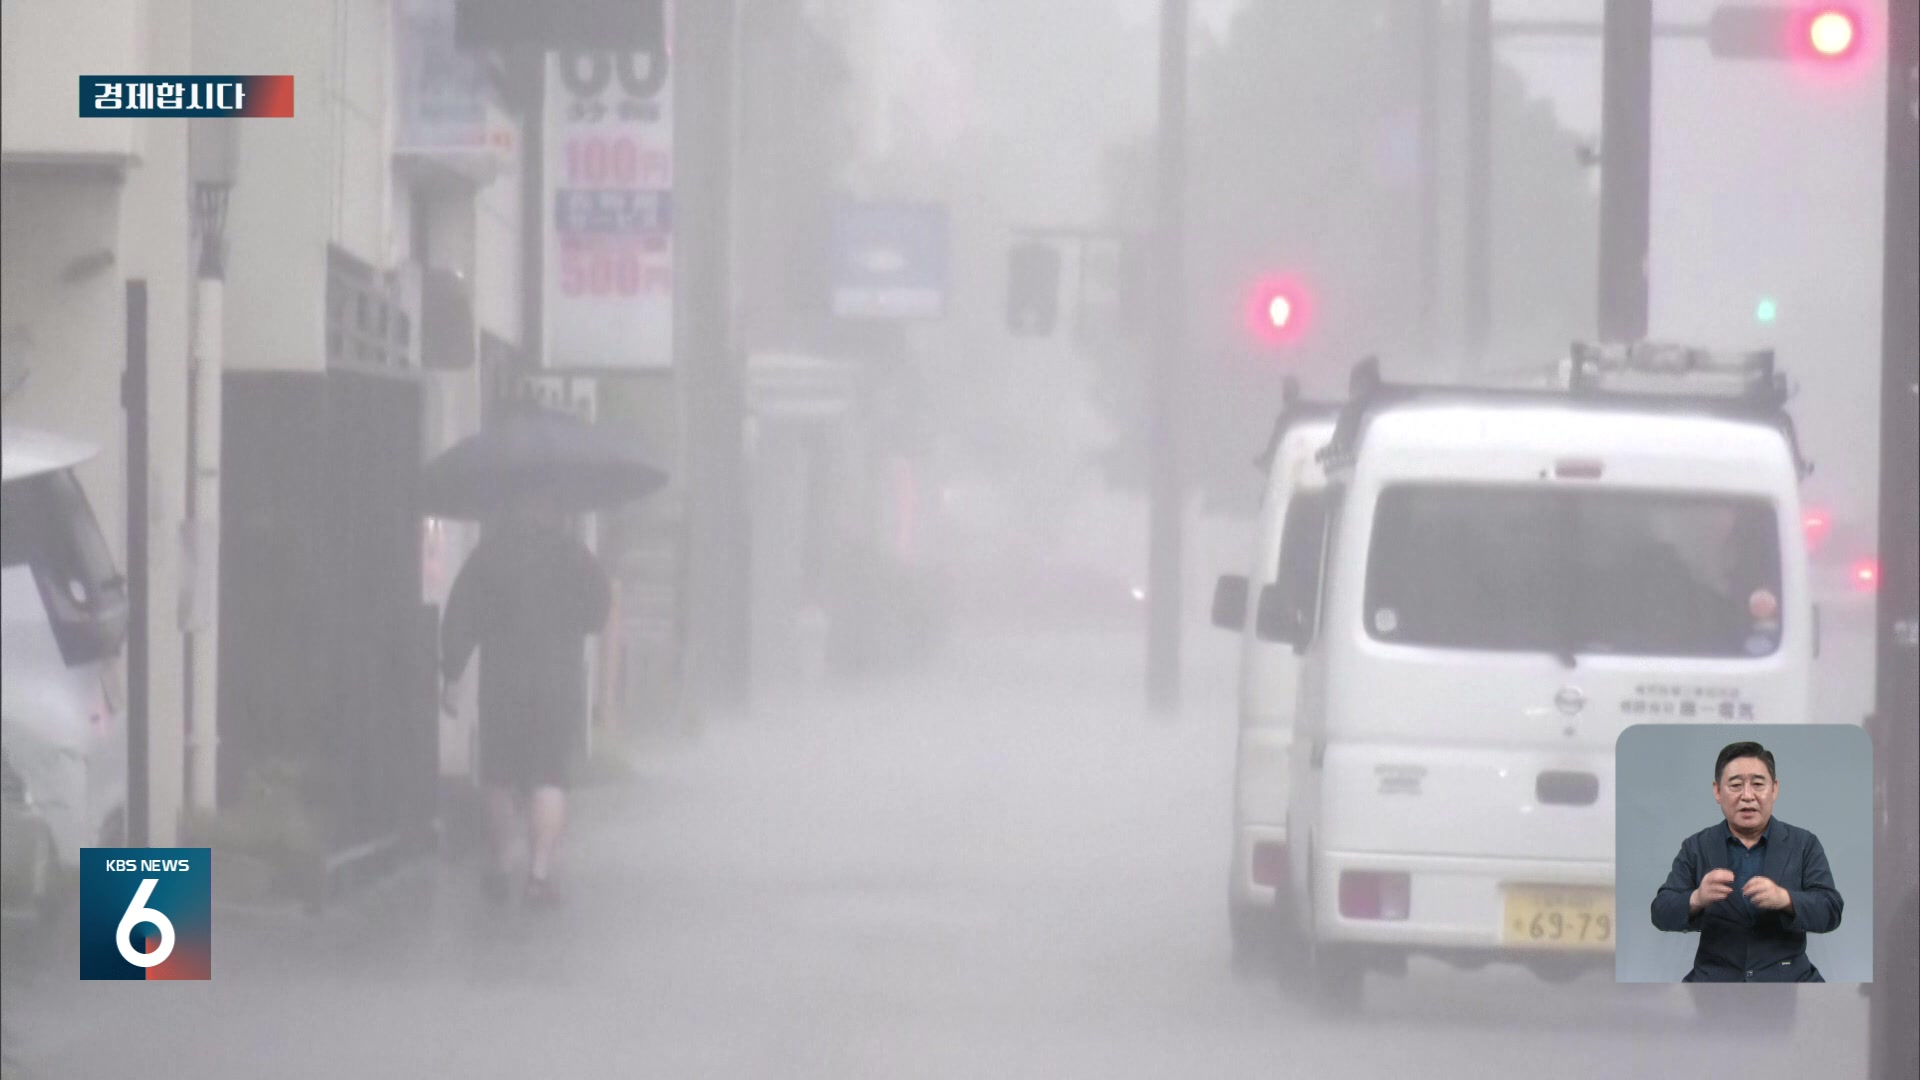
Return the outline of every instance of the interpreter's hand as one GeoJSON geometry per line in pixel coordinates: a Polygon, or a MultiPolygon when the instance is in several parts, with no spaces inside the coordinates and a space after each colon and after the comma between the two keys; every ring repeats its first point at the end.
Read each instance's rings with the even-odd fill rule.
{"type": "Polygon", "coordinates": [[[1762,876],[1755,876],[1748,881],[1743,890],[1743,894],[1756,908],[1774,911],[1790,909],[1792,901],[1788,891],[1771,880],[1762,876]]]}
{"type": "Polygon", "coordinates": [[[458,684],[450,681],[443,684],[440,704],[442,712],[449,717],[454,717],[458,715],[460,705],[458,684]]]}
{"type": "Polygon", "coordinates": [[[1736,878],[1735,874],[1729,869],[1722,868],[1710,871],[1691,895],[1689,901],[1690,910],[1697,912],[1731,895],[1736,878]]]}

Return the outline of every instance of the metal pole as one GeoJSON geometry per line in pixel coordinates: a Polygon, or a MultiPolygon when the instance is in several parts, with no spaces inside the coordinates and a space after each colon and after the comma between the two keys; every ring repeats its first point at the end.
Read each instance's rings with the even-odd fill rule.
{"type": "Polygon", "coordinates": [[[1651,0],[1607,0],[1603,42],[1603,80],[1598,305],[1598,330],[1603,341],[1631,341],[1646,337],[1648,318],[1648,285],[1646,273],[1650,228],[1650,155],[1653,21],[1651,0]]]}
{"type": "Polygon", "coordinates": [[[1472,0],[1468,11],[1467,74],[1467,197],[1464,282],[1466,291],[1463,329],[1464,361],[1471,373],[1486,367],[1491,325],[1491,176],[1492,108],[1491,86],[1493,70],[1491,0],[1472,0]]]}
{"type": "Polygon", "coordinates": [[[742,707],[749,697],[749,568],[744,456],[745,372],[731,328],[732,166],[734,0],[706,0],[673,5],[676,114],[676,276],[681,292],[678,360],[687,395],[688,517],[686,564],[689,599],[685,666],[692,717],[742,707]]]}
{"type": "Polygon", "coordinates": [[[1439,273],[1439,213],[1438,108],[1440,57],[1440,20],[1438,16],[1438,0],[1421,0],[1414,29],[1418,54],[1417,121],[1420,162],[1418,245],[1419,275],[1419,331],[1422,348],[1431,351],[1437,344],[1436,331],[1439,273]]]}
{"type": "Polygon", "coordinates": [[[149,748],[150,741],[149,490],[148,293],[145,279],[131,279],[125,285],[125,366],[122,391],[126,445],[126,543],[128,606],[127,663],[127,779],[126,844],[146,847],[150,840],[149,748]]]}
{"type": "Polygon", "coordinates": [[[1184,357],[1184,237],[1186,82],[1189,19],[1187,0],[1163,0],[1161,15],[1159,93],[1158,229],[1159,303],[1150,426],[1150,521],[1146,690],[1149,708],[1167,713],[1177,709],[1180,701],[1183,490],[1180,455],[1180,370],[1184,357]]]}
{"type": "MultiPolygon", "coordinates": [[[[217,809],[218,717],[218,574],[220,514],[221,413],[223,396],[223,272],[217,254],[204,257],[196,283],[194,355],[190,387],[192,401],[190,509],[194,561],[192,589],[194,609],[186,638],[188,756],[188,803],[195,811],[210,813],[217,809]]],[[[208,249],[217,249],[220,239],[209,235],[201,239],[208,249]]]]}
{"type": "Polygon", "coordinates": [[[1869,1076],[1882,1080],[1920,1075],[1920,1043],[1912,1020],[1920,1004],[1920,807],[1914,795],[1911,765],[1920,749],[1920,650],[1915,647],[1920,624],[1920,400],[1920,257],[1915,238],[1920,232],[1920,25],[1920,9],[1910,2],[1888,3],[1888,99],[1881,405],[1881,444],[1878,549],[1882,559],[1877,625],[1876,748],[1875,927],[1876,959],[1869,1014],[1869,1076]]]}
{"type": "MultiPolygon", "coordinates": [[[[521,332],[520,365],[525,368],[541,369],[546,361],[544,306],[546,272],[544,244],[546,199],[545,188],[546,95],[548,78],[548,54],[539,48],[516,53],[509,62],[513,65],[522,112],[521,177],[522,242],[521,247],[521,332]]],[[[492,396],[498,387],[511,382],[489,372],[490,385],[483,386],[483,396],[492,396]]],[[[495,402],[488,400],[482,405],[489,414],[495,402]]]]}

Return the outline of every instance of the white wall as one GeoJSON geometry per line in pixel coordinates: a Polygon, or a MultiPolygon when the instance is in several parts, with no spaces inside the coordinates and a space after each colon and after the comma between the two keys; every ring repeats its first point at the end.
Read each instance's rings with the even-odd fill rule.
{"type": "MultiPolygon", "coordinates": [[[[125,282],[144,278],[148,288],[149,444],[149,774],[151,843],[176,843],[182,791],[182,650],[177,624],[179,528],[184,510],[189,282],[189,208],[185,120],[135,120],[141,159],[123,175],[97,166],[23,165],[12,159],[6,165],[0,238],[0,308],[9,327],[23,322],[33,338],[29,382],[7,402],[6,420],[63,431],[102,446],[103,454],[81,471],[97,515],[120,561],[125,564],[126,458],[119,382],[126,358],[125,282]],[[97,252],[112,258],[76,274],[75,259],[97,252]]],[[[190,8],[162,6],[140,27],[94,28],[139,36],[141,55],[101,70],[87,67],[65,78],[66,97],[12,100],[6,123],[32,131],[56,131],[58,119],[78,113],[73,91],[79,73],[186,72],[190,69],[190,8]]],[[[11,73],[16,57],[62,50],[61,39],[20,38],[42,6],[7,2],[7,61],[11,73]]],[[[89,28],[102,6],[72,5],[64,29],[89,28]]]]}
{"type": "Polygon", "coordinates": [[[55,430],[101,447],[101,454],[80,470],[99,522],[124,565],[123,416],[119,400],[119,377],[125,354],[122,312],[124,270],[118,260],[121,183],[107,172],[79,173],[69,169],[8,167],[0,187],[0,319],[7,333],[22,331],[33,339],[26,357],[28,380],[6,400],[5,421],[55,430]],[[86,253],[113,252],[116,261],[76,280],[62,280],[69,266],[86,253]]]}
{"type": "Polygon", "coordinates": [[[336,168],[331,239],[353,255],[376,267],[386,267],[393,244],[392,118],[393,62],[393,26],[386,0],[337,0],[333,35],[334,47],[326,105],[333,117],[336,168]]]}
{"type": "Polygon", "coordinates": [[[245,122],[237,130],[238,179],[230,196],[227,226],[229,257],[225,305],[226,365],[237,370],[320,370],[324,365],[325,247],[330,234],[334,199],[333,120],[325,104],[332,57],[333,3],[328,0],[283,0],[265,5],[254,0],[194,0],[193,64],[195,72],[291,74],[295,85],[294,118],[245,122]]]}
{"type": "Polygon", "coordinates": [[[391,130],[391,20],[384,0],[282,0],[268,5],[249,0],[197,0],[194,58],[196,70],[294,74],[296,115],[291,119],[248,122],[238,138],[239,178],[230,198],[226,324],[228,365],[239,370],[322,370],[325,365],[326,252],[332,242],[375,267],[388,268],[396,242],[404,245],[403,220],[392,211],[391,130]]]}
{"type": "Polygon", "coordinates": [[[515,344],[522,343],[522,266],[520,242],[524,149],[521,154],[516,155],[513,165],[479,193],[475,199],[476,317],[482,327],[515,344]]]}
{"type": "Polygon", "coordinates": [[[133,75],[153,72],[142,49],[149,20],[149,5],[139,0],[88,0],[82,4],[51,0],[7,0],[0,7],[0,148],[8,155],[129,157],[138,153],[143,122],[124,119],[79,118],[78,78],[83,75],[133,75]]]}

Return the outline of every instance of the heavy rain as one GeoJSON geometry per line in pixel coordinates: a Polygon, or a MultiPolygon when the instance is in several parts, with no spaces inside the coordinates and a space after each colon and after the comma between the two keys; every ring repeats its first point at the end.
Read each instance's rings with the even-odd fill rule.
{"type": "Polygon", "coordinates": [[[6,0],[0,7],[0,344],[4,344],[4,775],[0,1078],[95,1077],[1665,1077],[1738,1070],[1852,1080],[1918,1076],[1917,517],[1916,0],[6,0]]]}

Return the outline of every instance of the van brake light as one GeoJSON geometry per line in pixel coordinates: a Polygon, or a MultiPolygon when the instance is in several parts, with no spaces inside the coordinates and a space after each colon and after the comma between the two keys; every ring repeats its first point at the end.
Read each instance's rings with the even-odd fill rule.
{"type": "Polygon", "coordinates": [[[1339,882],[1339,907],[1341,916],[1350,919],[1405,921],[1410,915],[1410,878],[1408,874],[1395,872],[1350,871],[1342,873],[1339,882]]]}
{"type": "Polygon", "coordinates": [[[1866,558],[1860,560],[1854,565],[1851,577],[1856,588],[1864,592],[1875,591],[1879,581],[1879,565],[1877,559],[1866,558]]]}

